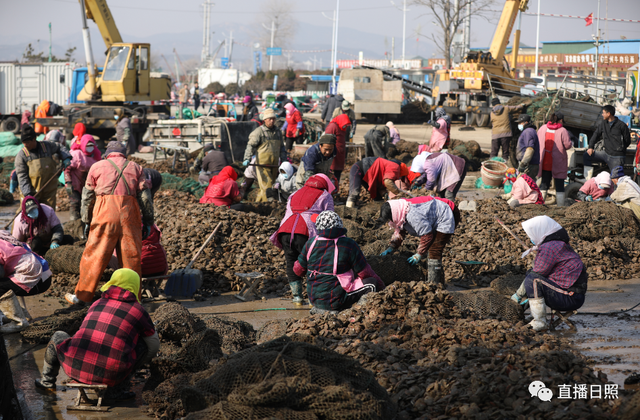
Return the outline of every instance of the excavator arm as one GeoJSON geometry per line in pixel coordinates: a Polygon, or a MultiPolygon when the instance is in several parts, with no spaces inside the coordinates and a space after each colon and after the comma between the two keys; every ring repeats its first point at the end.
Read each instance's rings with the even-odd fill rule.
{"type": "Polygon", "coordinates": [[[106,0],[84,0],[85,6],[86,17],[94,21],[98,27],[108,50],[113,43],[123,43],[122,39],[112,14],[111,13],[106,0]]]}

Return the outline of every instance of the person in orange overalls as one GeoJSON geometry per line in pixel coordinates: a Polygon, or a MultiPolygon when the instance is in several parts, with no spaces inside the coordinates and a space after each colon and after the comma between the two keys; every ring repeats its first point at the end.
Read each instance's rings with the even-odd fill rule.
{"type": "Polygon", "coordinates": [[[74,294],[66,293],[65,298],[70,304],[83,306],[92,301],[94,293],[115,248],[119,266],[133,270],[141,277],[141,264],[142,242],[149,234],[154,223],[154,214],[152,197],[142,167],[126,159],[126,149],[121,143],[113,141],[108,144],[104,160],[94,164],[89,171],[82,195],[81,216],[85,225],[85,235],[88,239],[80,264],[80,277],[74,294]]]}

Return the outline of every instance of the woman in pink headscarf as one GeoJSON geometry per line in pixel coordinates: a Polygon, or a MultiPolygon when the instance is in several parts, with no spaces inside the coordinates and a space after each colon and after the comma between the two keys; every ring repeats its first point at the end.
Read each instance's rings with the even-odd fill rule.
{"type": "Polygon", "coordinates": [[[70,220],[76,220],[80,219],[80,211],[82,190],[85,184],[90,167],[100,160],[101,154],[97,148],[94,139],[92,135],[85,134],[81,138],[80,147],[76,149],[72,149],[70,152],[72,159],[71,163],[64,171],[65,184],[69,198],[70,210],[70,220]]]}
{"type": "Polygon", "coordinates": [[[302,144],[305,131],[301,114],[292,103],[288,103],[284,106],[286,111],[286,121],[282,128],[284,134],[286,139],[286,148],[287,152],[291,152],[294,140],[296,144],[302,144]]]}

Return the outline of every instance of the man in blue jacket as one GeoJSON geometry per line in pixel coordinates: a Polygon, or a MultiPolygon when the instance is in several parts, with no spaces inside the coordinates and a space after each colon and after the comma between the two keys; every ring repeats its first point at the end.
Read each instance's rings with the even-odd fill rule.
{"type": "Polygon", "coordinates": [[[518,127],[521,132],[517,143],[516,158],[519,163],[518,169],[520,173],[524,173],[531,177],[534,181],[536,178],[539,170],[540,158],[539,142],[537,132],[534,125],[531,122],[531,118],[527,113],[522,113],[517,121],[518,123],[518,127]]]}

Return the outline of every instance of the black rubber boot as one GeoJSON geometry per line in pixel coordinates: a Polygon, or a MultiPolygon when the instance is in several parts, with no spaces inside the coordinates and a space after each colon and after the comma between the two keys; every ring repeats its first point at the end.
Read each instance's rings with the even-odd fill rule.
{"type": "Polygon", "coordinates": [[[428,283],[435,284],[439,284],[444,286],[445,283],[443,267],[442,266],[442,260],[428,259],[428,283]]]}
{"type": "Polygon", "coordinates": [[[242,197],[245,201],[246,200],[253,184],[255,180],[254,178],[245,178],[245,180],[241,185],[241,189],[242,197]]]}

